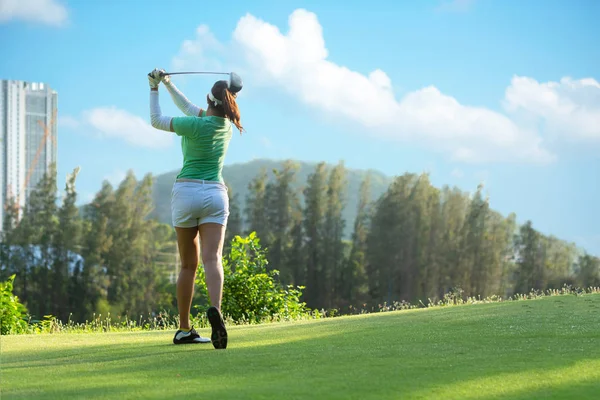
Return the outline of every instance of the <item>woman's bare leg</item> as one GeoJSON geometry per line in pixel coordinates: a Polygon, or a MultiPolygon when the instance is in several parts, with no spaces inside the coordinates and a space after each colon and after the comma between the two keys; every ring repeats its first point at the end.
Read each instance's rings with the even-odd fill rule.
{"type": "Polygon", "coordinates": [[[220,312],[221,306],[223,284],[223,277],[222,254],[225,232],[225,226],[215,223],[206,223],[199,226],[202,261],[205,271],[207,288],[212,306],[216,307],[220,312]]]}
{"type": "Polygon", "coordinates": [[[181,261],[181,270],[177,282],[177,301],[180,320],[180,329],[188,330],[191,328],[190,321],[190,312],[192,301],[197,268],[199,263],[199,252],[198,227],[190,228],[182,228],[176,227],[178,245],[181,261]]]}

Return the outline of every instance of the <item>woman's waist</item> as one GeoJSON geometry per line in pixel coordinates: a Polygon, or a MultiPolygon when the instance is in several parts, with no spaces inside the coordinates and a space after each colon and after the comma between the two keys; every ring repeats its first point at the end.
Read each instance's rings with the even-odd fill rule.
{"type": "Polygon", "coordinates": [[[193,186],[219,187],[223,188],[227,191],[227,186],[222,181],[214,180],[210,180],[191,178],[181,177],[177,177],[174,183],[174,186],[193,186]]]}
{"type": "Polygon", "coordinates": [[[218,180],[206,179],[191,178],[183,177],[179,177],[174,181],[177,183],[184,183],[184,182],[188,183],[209,184],[222,184],[224,183],[218,180]]]}
{"type": "Polygon", "coordinates": [[[189,163],[184,163],[184,164],[180,172],[175,179],[190,179],[195,181],[210,182],[219,182],[223,183],[222,173],[223,165],[216,165],[197,163],[189,163]]]}

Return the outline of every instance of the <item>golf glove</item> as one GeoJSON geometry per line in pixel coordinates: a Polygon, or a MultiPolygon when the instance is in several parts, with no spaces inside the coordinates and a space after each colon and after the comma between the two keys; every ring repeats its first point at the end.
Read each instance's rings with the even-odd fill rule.
{"type": "Polygon", "coordinates": [[[170,76],[168,75],[164,75],[166,71],[164,69],[160,69],[159,71],[161,75],[160,75],[162,83],[165,84],[169,84],[170,82],[170,76]]]}
{"type": "Polygon", "coordinates": [[[157,89],[161,81],[160,70],[159,70],[155,68],[155,69],[148,74],[148,78],[150,87],[152,89],[157,89]]]}
{"type": "Polygon", "coordinates": [[[163,69],[161,69],[155,68],[152,73],[158,80],[159,78],[159,82],[163,82],[165,84],[170,83],[170,79],[169,75],[165,75],[166,73],[167,72],[163,69]]]}

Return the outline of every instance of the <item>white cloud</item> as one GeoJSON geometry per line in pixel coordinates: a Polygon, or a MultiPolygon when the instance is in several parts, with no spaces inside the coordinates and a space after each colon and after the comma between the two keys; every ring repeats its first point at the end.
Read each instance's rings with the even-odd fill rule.
{"type": "Polygon", "coordinates": [[[181,71],[187,69],[196,70],[219,71],[223,68],[220,60],[224,55],[226,47],[220,43],[210,31],[209,27],[205,25],[200,25],[196,30],[196,37],[190,40],[184,40],[177,55],[173,58],[171,67],[175,71],[181,71]]]}
{"type": "Polygon", "coordinates": [[[46,24],[48,25],[59,26],[63,25],[67,20],[68,15],[67,10],[59,1],[53,0],[0,0],[0,23],[6,22],[15,19],[46,24]]]}
{"type": "Polygon", "coordinates": [[[174,133],[159,130],[153,127],[144,119],[125,110],[114,107],[100,107],[83,111],[79,118],[67,115],[59,117],[58,122],[60,128],[85,131],[102,138],[109,138],[124,141],[134,146],[155,149],[165,148],[172,145],[174,133]]]}
{"type": "Polygon", "coordinates": [[[531,78],[515,76],[512,80],[511,85],[507,88],[505,98],[505,107],[509,113],[523,113],[528,116],[544,122],[546,132],[554,136],[560,136],[572,140],[595,141],[600,142],[600,83],[592,78],[577,80],[567,77],[563,78],[558,82],[540,83],[531,78]]]}
{"type": "Polygon", "coordinates": [[[597,82],[591,79],[576,81],[563,79],[558,87],[556,83],[539,84],[530,78],[515,77],[507,90],[505,101],[506,113],[496,112],[485,108],[461,104],[451,95],[445,94],[432,85],[409,92],[401,98],[396,98],[390,77],[383,70],[377,69],[366,75],[329,60],[321,26],[315,14],[299,8],[289,16],[289,32],[283,33],[275,26],[248,14],[240,19],[233,33],[233,41],[229,44],[219,44],[206,26],[200,26],[194,42],[185,41],[176,59],[179,63],[189,62],[204,66],[225,54],[235,54],[248,86],[281,90],[323,113],[352,123],[372,136],[393,140],[410,141],[446,154],[453,160],[472,163],[516,161],[534,163],[548,163],[556,158],[548,149],[545,139],[548,134],[578,130],[577,137],[593,137],[597,135],[599,113],[597,82]],[[523,124],[519,117],[526,113],[534,115],[546,124],[540,129],[540,124],[523,124]],[[555,107],[542,101],[549,87],[559,98],[555,107]],[[202,38],[208,38],[204,48],[202,38]]]}
{"type": "Polygon", "coordinates": [[[170,146],[173,140],[173,133],[160,130],[153,128],[145,119],[115,107],[101,107],[85,111],[83,114],[83,119],[85,123],[91,125],[103,137],[114,138],[125,141],[135,146],[150,148],[162,148],[170,146]]]}
{"type": "Polygon", "coordinates": [[[80,126],[80,122],[74,117],[67,115],[63,116],[59,116],[58,119],[58,127],[60,128],[75,129],[79,127],[80,126]]]}

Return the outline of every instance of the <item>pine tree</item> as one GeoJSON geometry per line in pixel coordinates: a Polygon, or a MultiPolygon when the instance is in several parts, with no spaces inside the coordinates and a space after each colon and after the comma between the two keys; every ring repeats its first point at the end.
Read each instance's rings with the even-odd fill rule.
{"type": "Polygon", "coordinates": [[[63,320],[67,319],[71,307],[73,303],[69,301],[69,293],[70,267],[75,263],[75,255],[78,250],[80,240],[81,228],[81,222],[78,209],[76,205],[77,195],[75,187],[76,178],[80,168],[76,168],[73,173],[68,175],[65,190],[65,195],[62,205],[58,211],[58,228],[53,239],[53,261],[51,283],[52,305],[52,314],[63,320]]]}
{"type": "Polygon", "coordinates": [[[461,286],[465,291],[467,295],[473,296],[485,292],[486,272],[487,265],[483,263],[484,241],[488,239],[486,222],[489,210],[489,205],[488,200],[483,198],[481,193],[483,186],[479,185],[470,203],[469,209],[464,227],[462,254],[461,286]]]}
{"type": "Polygon", "coordinates": [[[283,282],[290,282],[292,279],[292,271],[286,256],[291,245],[291,239],[290,232],[292,228],[292,216],[299,205],[297,194],[294,188],[295,175],[299,167],[298,163],[288,160],[283,163],[281,169],[273,171],[275,177],[275,181],[267,186],[266,194],[268,206],[268,220],[270,234],[268,239],[269,249],[270,268],[280,271],[280,276],[283,282]]]}
{"type": "Polygon", "coordinates": [[[305,296],[307,305],[312,308],[325,306],[324,296],[326,288],[324,284],[324,251],[323,247],[325,214],[327,205],[327,177],[326,164],[322,161],[316,167],[313,173],[310,174],[307,180],[307,185],[304,191],[305,206],[304,213],[304,227],[306,238],[305,248],[307,265],[306,270],[306,287],[305,296]]]}
{"type": "Polygon", "coordinates": [[[402,224],[406,203],[403,199],[406,195],[407,186],[412,177],[408,175],[404,175],[395,178],[386,191],[374,204],[371,228],[367,236],[367,243],[366,262],[369,292],[369,297],[373,303],[380,304],[386,301],[391,301],[395,296],[397,280],[401,278],[403,272],[398,269],[401,265],[403,253],[406,246],[403,242],[404,238],[401,230],[405,228],[402,224]]]}
{"type": "Polygon", "coordinates": [[[247,233],[255,232],[260,241],[263,248],[267,250],[268,246],[269,229],[268,224],[268,207],[266,195],[267,193],[267,172],[263,169],[251,182],[248,187],[249,192],[247,196],[245,209],[247,233]]]}
{"type": "Polygon", "coordinates": [[[20,223],[20,233],[22,237],[22,243],[25,255],[27,273],[31,276],[29,289],[34,296],[28,297],[28,308],[31,314],[37,317],[42,317],[51,311],[51,275],[53,263],[53,246],[54,238],[58,228],[57,207],[56,203],[57,191],[55,166],[53,163],[31,193],[20,223]]]}
{"type": "Polygon", "coordinates": [[[361,184],[359,191],[359,199],[356,218],[354,224],[350,254],[344,268],[341,278],[341,291],[340,295],[342,304],[347,305],[355,305],[359,306],[367,302],[368,286],[366,271],[366,264],[367,238],[369,230],[370,214],[370,198],[369,194],[370,188],[370,175],[367,175],[361,184]]]}
{"type": "Polygon", "coordinates": [[[460,285],[460,266],[462,257],[463,229],[465,222],[467,210],[470,202],[467,196],[457,188],[451,189],[447,186],[443,188],[441,195],[442,200],[441,213],[442,236],[440,245],[438,249],[440,266],[440,280],[437,294],[434,298],[440,299],[448,292],[455,287],[460,285]]]}
{"type": "Polygon", "coordinates": [[[581,287],[586,288],[593,287],[600,288],[600,258],[593,256],[585,252],[579,256],[577,264],[577,284],[581,287]]]}
{"type": "Polygon", "coordinates": [[[546,270],[546,280],[544,283],[545,288],[560,289],[564,283],[573,279],[578,259],[578,253],[577,248],[573,243],[569,243],[559,239],[552,235],[547,237],[547,247],[545,268],[546,270]]]}
{"type": "Polygon", "coordinates": [[[120,184],[114,194],[114,199],[108,210],[108,233],[112,238],[112,244],[106,256],[107,271],[110,281],[108,289],[108,300],[112,307],[114,314],[120,314],[127,313],[127,306],[132,301],[129,297],[130,289],[130,284],[132,280],[132,269],[135,263],[136,253],[133,249],[135,238],[129,237],[135,215],[135,194],[137,182],[132,171],[128,171],[126,177],[120,184]]]}
{"type": "Polygon", "coordinates": [[[345,227],[345,221],[342,214],[345,205],[346,187],[346,171],[343,162],[341,162],[331,170],[329,176],[327,194],[327,204],[325,212],[324,237],[324,241],[323,274],[322,278],[325,284],[325,303],[328,308],[336,306],[337,300],[341,291],[341,277],[345,253],[344,249],[343,234],[345,227]]]}
{"type": "MultiPolygon", "coordinates": [[[[10,264],[9,268],[16,274],[16,280],[14,288],[16,293],[23,303],[27,305],[29,312],[33,315],[37,315],[36,296],[35,272],[36,252],[34,244],[38,242],[38,237],[39,231],[34,225],[31,217],[32,215],[26,208],[22,212],[22,218],[18,221],[7,239],[7,243],[11,243],[10,264]]],[[[15,218],[19,215],[18,206],[15,201],[13,209],[15,218]]]]}
{"type": "Polygon", "coordinates": [[[85,207],[84,218],[82,256],[85,261],[80,276],[81,285],[79,285],[73,295],[74,302],[78,305],[74,312],[77,320],[81,321],[91,317],[94,312],[101,313],[108,308],[108,295],[109,277],[107,265],[107,260],[113,241],[109,231],[109,225],[110,211],[114,202],[114,192],[110,183],[104,182],[102,188],[96,195],[92,203],[85,207]]]}
{"type": "Polygon", "coordinates": [[[243,223],[242,216],[239,204],[239,196],[237,193],[233,193],[231,188],[228,186],[229,210],[230,214],[228,219],[225,237],[224,251],[226,254],[229,250],[231,242],[236,235],[241,235],[243,232],[243,223]]]}
{"type": "Polygon", "coordinates": [[[516,227],[516,218],[513,213],[506,218],[491,209],[488,213],[488,217],[485,241],[483,244],[483,252],[482,263],[486,268],[486,272],[484,288],[476,294],[483,296],[498,295],[507,295],[507,289],[509,284],[508,280],[513,270],[513,251],[512,240],[516,227]]]}
{"type": "Polygon", "coordinates": [[[392,208],[391,213],[396,224],[391,226],[390,237],[397,243],[389,243],[389,248],[397,247],[396,251],[392,251],[392,259],[383,278],[385,279],[388,286],[385,300],[388,304],[397,299],[410,301],[416,293],[415,283],[418,276],[418,232],[420,216],[420,209],[416,207],[414,198],[417,193],[418,185],[421,178],[415,174],[405,174],[400,179],[393,193],[393,198],[391,204],[392,208]]]}
{"type": "Polygon", "coordinates": [[[127,234],[127,239],[129,243],[129,254],[126,260],[125,268],[128,272],[128,284],[125,291],[126,295],[124,300],[125,310],[134,315],[140,315],[151,312],[158,300],[155,289],[162,274],[155,264],[159,248],[153,240],[158,225],[157,221],[149,221],[148,217],[153,210],[152,193],[153,180],[151,174],[146,174],[135,186],[133,198],[130,200],[133,210],[127,234]]]}
{"type": "MultiPolygon", "coordinates": [[[[17,240],[15,229],[17,225],[18,209],[14,197],[11,196],[6,198],[2,231],[0,231],[0,280],[5,281],[10,276],[14,274],[18,274],[17,281],[18,283],[22,277],[20,276],[23,272],[20,262],[19,252],[16,248],[17,240]]],[[[14,290],[18,292],[18,285],[14,290]]],[[[23,296],[19,295],[20,299],[23,296]]]]}
{"type": "Polygon", "coordinates": [[[428,175],[423,181],[426,185],[424,189],[423,198],[424,203],[422,220],[423,222],[420,227],[420,241],[421,245],[419,249],[419,300],[426,301],[430,298],[435,297],[439,289],[441,277],[442,261],[443,256],[440,251],[443,233],[443,229],[441,195],[441,191],[431,185],[428,175]]]}
{"type": "Polygon", "coordinates": [[[305,238],[302,211],[298,206],[292,215],[292,226],[290,231],[291,243],[288,249],[285,257],[288,263],[291,273],[291,279],[290,283],[296,286],[306,286],[306,271],[307,265],[305,245],[305,238]]]}
{"type": "Polygon", "coordinates": [[[516,250],[518,259],[517,264],[517,280],[515,284],[515,292],[523,294],[528,293],[532,289],[536,289],[536,275],[539,270],[538,266],[540,262],[539,258],[540,254],[539,250],[540,246],[540,235],[532,226],[531,220],[521,226],[519,234],[516,239],[516,250]]]}

